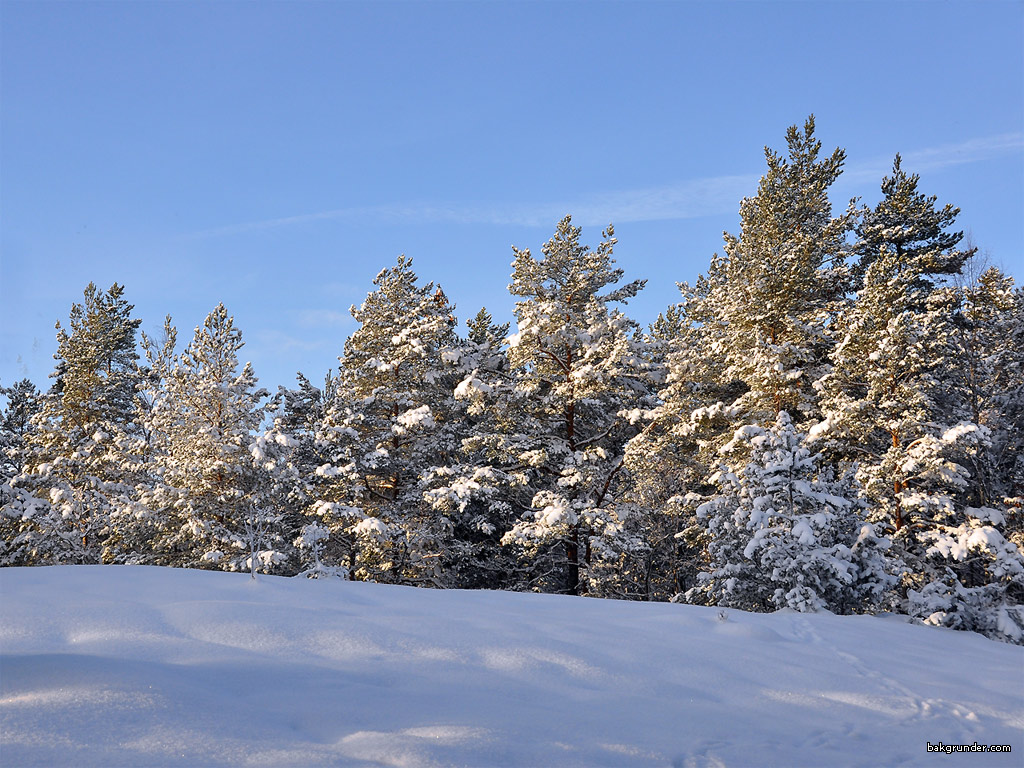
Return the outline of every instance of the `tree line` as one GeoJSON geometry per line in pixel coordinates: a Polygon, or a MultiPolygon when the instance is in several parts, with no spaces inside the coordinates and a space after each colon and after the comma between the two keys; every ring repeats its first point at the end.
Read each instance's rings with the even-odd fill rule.
{"type": "Polygon", "coordinates": [[[242,334],[221,304],[181,349],[170,317],[157,340],[141,333],[122,286],[89,287],[58,331],[54,384],[44,393],[27,380],[3,389],[7,401],[0,426],[0,564],[129,563],[369,580],[436,587],[529,590],[637,600],[669,600],[760,611],[898,612],[925,623],[974,631],[1008,642],[1024,642],[1024,292],[996,268],[977,270],[975,252],[953,228],[959,210],[924,195],[897,155],[878,204],[834,212],[827,193],[842,171],[844,151],[823,155],[812,119],[787,131],[785,153],[766,150],[767,169],[755,193],[741,202],[741,226],[694,284],[680,284],[681,299],[644,330],[623,309],[645,286],[615,267],[611,226],[592,249],[567,216],[538,255],[516,248],[509,291],[515,298],[515,333],[481,309],[462,334],[443,289],[420,281],[404,255],[375,278],[336,368],[316,385],[300,373],[294,388],[260,389],[251,365],[241,363],[242,334]]]}

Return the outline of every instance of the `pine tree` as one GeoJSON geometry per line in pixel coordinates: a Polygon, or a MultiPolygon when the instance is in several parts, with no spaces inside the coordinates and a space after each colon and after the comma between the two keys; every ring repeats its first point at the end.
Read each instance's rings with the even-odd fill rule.
{"type": "Polygon", "coordinates": [[[819,468],[819,456],[806,448],[806,435],[796,430],[786,411],[781,413],[773,427],[743,426],[722,450],[723,457],[733,457],[732,465],[723,465],[714,477],[721,493],[699,507],[696,514],[708,525],[711,568],[686,595],[690,601],[754,610],[792,608],[801,611],[831,610],[840,613],[860,612],[882,599],[893,582],[883,555],[889,544],[860,516],[849,476],[836,481],[819,468]],[[749,453],[749,460],[734,460],[749,453]]]}
{"type": "Polygon", "coordinates": [[[858,239],[855,251],[859,258],[853,269],[857,289],[861,288],[868,268],[877,260],[883,251],[893,254],[897,262],[915,274],[914,288],[922,298],[935,286],[937,277],[957,275],[976,249],[957,250],[957,246],[963,239],[963,232],[949,232],[961,210],[949,204],[936,210],[936,196],[926,197],[917,190],[919,175],[903,172],[901,156],[896,154],[891,175],[884,178],[882,184],[883,199],[872,209],[864,208],[856,231],[858,239]]]}
{"type": "Polygon", "coordinates": [[[529,572],[521,575],[521,585],[537,589],[597,594],[612,588],[626,541],[616,507],[623,477],[622,448],[635,429],[627,413],[647,404],[651,386],[634,323],[612,305],[633,298],[645,284],[640,280],[615,288],[624,271],[613,267],[614,234],[610,227],[594,252],[580,242],[581,230],[567,217],[560,222],[553,237],[543,248],[543,258],[535,258],[529,250],[516,249],[510,292],[521,299],[516,306],[517,333],[509,338],[507,371],[498,356],[491,357],[492,364],[475,368],[456,389],[456,396],[470,404],[469,412],[476,420],[472,434],[463,441],[465,459],[447,486],[435,492],[481,502],[504,516],[502,541],[520,554],[529,572]]]}
{"type": "Polygon", "coordinates": [[[455,339],[454,308],[435,284],[419,285],[410,260],[402,255],[394,267],[381,271],[374,280],[375,288],[360,307],[350,310],[360,326],[347,341],[340,363],[338,389],[317,434],[324,462],[316,469],[317,483],[310,513],[319,526],[330,533],[324,548],[334,555],[328,565],[347,568],[355,578],[444,586],[444,553],[451,535],[451,524],[423,499],[431,467],[448,463],[457,449],[456,424],[449,417],[454,382],[446,356],[455,339]]]}
{"type": "Polygon", "coordinates": [[[946,410],[957,407],[967,418],[955,429],[970,439],[957,441],[953,455],[962,483],[958,493],[949,493],[950,502],[917,537],[925,550],[924,567],[911,576],[913,587],[907,593],[907,611],[929,623],[980,632],[1000,640],[1024,644],[1024,564],[1021,508],[1024,474],[1020,454],[1024,413],[1024,295],[997,269],[988,269],[972,284],[958,290],[959,304],[952,319],[955,365],[944,375],[944,388],[952,390],[941,406],[946,410]]]}
{"type": "Polygon", "coordinates": [[[817,393],[813,384],[827,372],[835,319],[844,307],[849,276],[845,262],[850,249],[845,240],[854,223],[853,209],[834,217],[827,192],[840,174],[846,154],[840,149],[820,158],[821,142],[815,139],[813,115],[800,130],[796,125],[787,129],[788,156],[764,149],[768,168],[755,195],[740,203],[741,229],[739,236],[725,235],[724,255],[714,254],[709,269],[693,286],[681,283],[682,300],[661,324],[671,332],[662,354],[668,371],[658,406],[645,415],[646,427],[629,445],[629,462],[637,478],[637,504],[650,510],[665,529],[652,542],[675,582],[659,587],[680,593],[692,587],[698,570],[707,563],[707,528],[695,515],[700,505],[722,492],[711,479],[719,462],[718,451],[741,426],[768,427],[784,410],[800,423],[817,418],[817,393]]]}
{"type": "Polygon", "coordinates": [[[491,394],[511,391],[511,373],[506,351],[509,323],[496,324],[488,311],[484,307],[467,322],[468,336],[447,352],[458,382],[453,393],[452,420],[458,427],[454,436],[459,446],[447,463],[433,468],[426,477],[425,501],[452,523],[452,534],[447,553],[445,569],[450,585],[461,588],[512,589],[522,586],[521,575],[511,551],[501,545],[501,537],[510,530],[517,515],[499,488],[502,484],[500,471],[490,464],[491,455],[486,437],[499,431],[507,415],[494,404],[491,394]]]}
{"type": "Polygon", "coordinates": [[[836,327],[841,336],[832,356],[833,370],[818,383],[825,420],[812,432],[815,440],[825,440],[834,459],[860,465],[859,478],[880,518],[886,517],[893,531],[904,527],[906,513],[900,498],[915,482],[907,464],[908,450],[926,437],[937,437],[944,432],[938,425],[950,426],[967,415],[962,410],[955,414],[946,408],[944,381],[956,366],[952,320],[957,298],[949,292],[934,289],[932,267],[963,262],[953,248],[962,235],[947,235],[932,226],[938,221],[949,225],[956,210],[948,205],[940,216],[934,210],[934,198],[925,198],[916,191],[917,177],[904,174],[897,156],[893,176],[884,178],[882,186],[886,196],[865,218],[858,230],[862,238],[856,247],[861,256],[862,286],[853,307],[836,327]]]}
{"type": "Polygon", "coordinates": [[[1019,428],[1024,422],[1024,290],[1014,286],[1014,279],[993,267],[980,274],[974,284],[965,286],[960,292],[961,300],[954,322],[957,359],[954,382],[966,404],[971,421],[987,429],[990,436],[989,447],[971,465],[971,501],[975,506],[1002,505],[1012,509],[1024,507],[1024,431],[1019,428]]]}
{"type": "Polygon", "coordinates": [[[700,275],[694,286],[679,284],[683,300],[664,316],[671,321],[669,333],[661,342],[665,376],[655,407],[642,414],[646,427],[627,444],[626,460],[634,480],[629,499],[645,522],[647,596],[668,600],[695,586],[698,574],[708,566],[706,526],[696,518],[696,510],[718,487],[710,479],[718,460],[717,449],[735,429],[742,407],[733,404],[745,392],[744,384],[722,376],[728,366],[726,345],[713,297],[724,291],[725,263],[716,253],[706,275],[700,275]]]}
{"type": "Polygon", "coordinates": [[[278,433],[260,434],[259,429],[266,412],[260,401],[267,396],[247,362],[239,372],[239,353],[245,342],[221,303],[195,331],[193,340],[180,355],[175,355],[176,331],[167,319],[162,347],[146,339],[146,352],[157,382],[148,394],[152,404],[144,423],[151,436],[152,458],[159,481],[140,501],[159,514],[160,530],[155,546],[161,563],[194,567],[218,567],[226,570],[269,571],[279,568],[289,555],[289,545],[283,535],[277,502],[283,490],[278,476],[289,471],[281,450],[292,447],[292,439],[278,433]]]}
{"type": "Polygon", "coordinates": [[[934,200],[916,193],[917,177],[904,174],[897,158],[893,174],[882,183],[887,197],[864,218],[870,226],[861,226],[862,285],[853,308],[836,326],[842,337],[832,356],[833,370],[818,383],[824,420],[812,430],[812,441],[835,461],[855,468],[875,520],[893,537],[892,558],[905,569],[900,588],[904,611],[931,622],[994,633],[996,614],[1017,615],[1003,608],[1022,570],[1019,554],[1007,546],[1001,530],[1006,511],[992,508],[983,500],[990,499],[982,469],[992,451],[991,429],[980,423],[983,355],[965,355],[966,332],[970,325],[959,290],[938,284],[937,278],[959,268],[969,251],[956,251],[961,233],[948,234],[936,227],[952,225],[956,208],[934,211],[934,200]],[[972,361],[980,370],[962,375],[963,363],[972,361]]]}
{"type": "Polygon", "coordinates": [[[0,387],[0,394],[7,402],[0,416],[0,565],[14,565],[47,559],[39,549],[40,544],[45,548],[45,538],[40,535],[40,525],[48,531],[58,527],[57,523],[46,519],[51,512],[46,502],[34,496],[25,488],[17,486],[17,480],[22,472],[25,443],[32,428],[32,419],[41,407],[41,396],[33,383],[26,378],[9,387],[0,387]]]}
{"type": "Polygon", "coordinates": [[[58,323],[55,383],[43,399],[23,452],[24,476],[19,483],[36,495],[47,499],[56,514],[43,527],[56,526],[54,530],[37,529],[37,534],[61,542],[61,558],[82,562],[121,561],[128,556],[118,534],[119,519],[132,514],[130,495],[140,469],[141,435],[135,423],[137,411],[136,388],[139,378],[135,335],[141,320],[131,318],[132,307],[124,298],[124,289],[116,283],[105,293],[91,284],[84,291],[84,302],[72,305],[68,330],[58,323]]]}
{"type": "Polygon", "coordinates": [[[37,388],[30,380],[26,378],[9,387],[0,387],[0,394],[7,402],[0,416],[0,433],[8,446],[12,444],[18,446],[24,442],[32,427],[32,419],[41,407],[41,396],[37,388]]]}
{"type": "Polygon", "coordinates": [[[319,561],[319,554],[327,546],[328,538],[326,528],[320,537],[311,532],[303,534],[302,530],[308,525],[317,526],[309,521],[306,512],[315,495],[316,471],[325,461],[317,435],[326,418],[329,405],[337,397],[338,381],[333,371],[327,371],[322,388],[315,387],[301,372],[297,375],[298,387],[294,389],[280,388],[273,402],[273,431],[277,441],[284,439],[290,446],[286,462],[292,477],[279,500],[283,529],[299,549],[301,561],[313,560],[313,570],[305,575],[343,575],[341,570],[331,570],[319,561]],[[302,541],[295,539],[297,533],[302,541]]]}
{"type": "Polygon", "coordinates": [[[32,428],[32,419],[41,407],[41,396],[34,384],[29,379],[24,379],[9,387],[0,387],[0,396],[6,400],[6,405],[0,413],[0,481],[8,483],[21,473],[23,449],[32,428]]]}
{"type": "Polygon", "coordinates": [[[807,119],[803,131],[792,125],[787,131],[788,159],[766,148],[767,172],[762,178],[756,195],[741,202],[741,235],[725,235],[725,257],[716,267],[722,274],[714,276],[706,298],[711,347],[722,345],[725,358],[724,380],[741,382],[747,391],[734,403],[747,411],[749,423],[771,423],[782,409],[801,421],[816,413],[816,399],[812,384],[823,374],[832,343],[829,328],[832,317],[842,306],[848,282],[846,237],[853,224],[853,211],[834,218],[827,192],[841,172],[846,153],[839,148],[820,160],[821,141],[814,139],[814,116],[807,119]]]}

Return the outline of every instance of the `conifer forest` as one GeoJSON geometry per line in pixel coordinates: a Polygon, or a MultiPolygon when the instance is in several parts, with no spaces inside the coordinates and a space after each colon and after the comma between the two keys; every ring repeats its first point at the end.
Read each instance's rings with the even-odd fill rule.
{"type": "Polygon", "coordinates": [[[567,215],[539,252],[515,248],[511,280],[515,325],[498,323],[483,308],[461,326],[442,288],[419,277],[405,256],[379,273],[362,304],[350,310],[358,326],[340,349],[339,367],[270,393],[244,359],[243,334],[219,304],[193,333],[181,335],[169,316],[158,339],[141,332],[127,286],[89,287],[57,326],[55,369],[45,392],[27,380],[5,387],[0,426],[0,565],[15,566],[67,563],[142,564],[451,588],[550,592],[603,598],[694,603],[754,611],[890,612],[1020,645],[1024,636],[1024,291],[997,268],[987,268],[956,226],[958,208],[918,188],[919,177],[896,156],[873,208],[855,201],[837,211],[828,196],[844,165],[845,151],[823,152],[811,119],[788,130],[783,151],[765,150],[766,168],[757,189],[740,202],[740,224],[694,283],[646,329],[629,318],[628,305],[646,281],[624,282],[611,225],[591,245],[567,215]]]}

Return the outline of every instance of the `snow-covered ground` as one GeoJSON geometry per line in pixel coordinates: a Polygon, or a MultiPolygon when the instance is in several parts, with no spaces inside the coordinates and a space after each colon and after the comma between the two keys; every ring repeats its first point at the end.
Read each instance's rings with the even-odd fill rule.
{"type": "Polygon", "coordinates": [[[908,625],[902,619],[785,613],[761,615],[677,605],[631,603],[531,594],[426,590],[337,581],[316,581],[140,567],[66,566],[0,570],[0,763],[4,766],[245,765],[274,766],[768,766],[1021,765],[1024,757],[1024,650],[969,634],[908,625]],[[928,744],[1012,744],[1011,754],[940,755],[926,751],[928,744]]]}

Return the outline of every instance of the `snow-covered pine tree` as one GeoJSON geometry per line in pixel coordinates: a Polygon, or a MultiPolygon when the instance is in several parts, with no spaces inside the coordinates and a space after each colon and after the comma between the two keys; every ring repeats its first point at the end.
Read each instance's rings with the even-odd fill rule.
{"type": "Polygon", "coordinates": [[[291,446],[287,459],[292,478],[279,502],[285,535],[290,537],[298,550],[300,573],[308,577],[347,576],[347,570],[326,565],[320,556],[328,557],[329,532],[315,521],[311,522],[306,512],[315,495],[316,470],[326,461],[316,435],[325,422],[329,404],[336,399],[338,380],[334,372],[330,370],[326,373],[322,388],[314,386],[301,372],[297,374],[298,387],[290,389],[280,385],[273,401],[273,431],[291,446]]]}
{"type": "Polygon", "coordinates": [[[841,172],[846,153],[839,148],[823,159],[812,115],[802,129],[792,125],[786,133],[788,156],[764,148],[768,167],[755,195],[742,201],[740,236],[725,235],[724,255],[714,254],[708,271],[692,287],[681,283],[682,300],[672,315],[673,334],[666,353],[667,378],[658,407],[647,414],[647,428],[629,444],[630,463],[637,475],[639,503],[676,522],[678,536],[675,550],[667,550],[667,537],[659,537],[672,563],[676,592],[689,588],[706,553],[701,552],[708,539],[707,525],[694,515],[699,505],[722,491],[710,479],[720,460],[718,450],[742,426],[769,427],[784,410],[800,423],[817,417],[817,396],[812,384],[827,371],[834,319],[842,309],[849,276],[845,262],[850,249],[846,241],[855,219],[853,209],[834,217],[827,193],[841,172]]]}
{"type": "Polygon", "coordinates": [[[1002,505],[1019,513],[1024,505],[1024,402],[1024,290],[1015,286],[1013,278],[992,267],[979,274],[974,284],[965,285],[961,290],[961,302],[955,318],[955,343],[958,361],[954,382],[967,406],[971,421],[985,427],[990,437],[987,447],[970,465],[971,474],[970,489],[971,501],[975,506],[1002,505]]]}
{"type": "Polygon", "coordinates": [[[872,210],[864,206],[856,229],[857,241],[855,252],[858,258],[852,267],[856,291],[863,287],[867,270],[885,249],[894,254],[898,262],[913,266],[915,296],[924,299],[940,278],[958,274],[966,260],[974,254],[975,248],[957,249],[963,238],[963,232],[947,231],[954,225],[960,209],[948,204],[937,210],[935,196],[926,197],[918,191],[919,175],[906,173],[902,168],[901,156],[896,154],[891,175],[884,177],[882,184],[883,199],[872,210]]]}
{"type": "MultiPolygon", "coordinates": [[[[41,409],[41,395],[34,383],[26,378],[9,387],[0,387],[0,396],[6,400],[6,404],[0,416],[0,437],[6,446],[20,448],[32,428],[32,418],[41,409]]],[[[5,454],[5,458],[10,458],[10,454],[5,454]]]]}
{"type": "Polygon", "coordinates": [[[9,387],[0,387],[0,395],[6,402],[0,414],[0,482],[8,484],[21,473],[23,449],[29,433],[32,428],[32,419],[41,407],[41,396],[34,384],[28,379],[24,379],[9,387]]]}
{"type": "Polygon", "coordinates": [[[699,276],[695,285],[679,284],[682,300],[662,317],[651,332],[663,361],[664,379],[656,406],[643,414],[646,427],[627,444],[626,459],[634,481],[627,496],[631,507],[636,510],[632,517],[644,520],[645,585],[648,598],[669,599],[694,587],[698,574],[708,566],[706,525],[696,517],[696,508],[719,489],[709,478],[718,462],[717,449],[731,435],[741,408],[731,404],[745,392],[743,383],[722,377],[728,365],[721,323],[714,314],[713,294],[723,289],[725,262],[715,253],[707,274],[699,276]]]}
{"type": "Polygon", "coordinates": [[[862,612],[880,601],[895,580],[887,570],[884,552],[888,545],[859,514],[849,475],[837,480],[819,468],[819,456],[806,447],[806,434],[797,430],[784,410],[771,427],[744,426],[720,452],[731,464],[722,465],[714,477],[721,491],[698,508],[697,517],[706,521],[709,534],[710,571],[700,574],[700,584],[686,593],[688,601],[758,611],[792,608],[801,611],[830,610],[839,613],[862,612]]]}
{"type": "MultiPolygon", "coordinates": [[[[15,487],[15,479],[21,474],[25,443],[32,426],[32,419],[41,407],[41,395],[30,380],[24,379],[9,387],[0,387],[0,396],[7,401],[0,415],[0,566],[27,563],[46,558],[43,554],[32,549],[46,541],[38,536],[40,521],[33,520],[49,513],[47,502],[34,496],[25,488],[15,487]]],[[[56,527],[52,522],[44,525],[48,529],[56,527]]]]}
{"type": "Polygon", "coordinates": [[[509,323],[496,324],[485,307],[467,322],[468,337],[447,353],[457,374],[453,418],[458,424],[459,449],[447,464],[437,466],[429,473],[425,500],[450,521],[453,527],[452,540],[447,552],[445,570],[451,585],[464,588],[509,589],[521,588],[524,584],[513,552],[501,544],[502,536],[510,530],[518,516],[503,492],[498,492],[507,478],[491,465],[487,436],[501,433],[509,414],[490,397],[496,392],[511,392],[511,372],[506,352],[509,323]]]}
{"type": "Polygon", "coordinates": [[[923,588],[908,590],[908,611],[929,623],[976,631],[1001,640],[1024,644],[1024,537],[1021,533],[1024,479],[1021,451],[1024,413],[1024,293],[1014,288],[1012,279],[991,268],[958,291],[960,302],[953,319],[953,344],[956,366],[944,377],[944,387],[953,391],[944,398],[943,408],[963,411],[967,420],[948,432],[967,436],[946,449],[948,457],[959,469],[964,484],[959,494],[949,493],[952,504],[933,520],[933,525],[919,535],[926,552],[924,574],[914,581],[923,588]]]}
{"type": "Polygon", "coordinates": [[[614,236],[610,226],[595,251],[580,242],[581,230],[566,216],[543,248],[543,258],[535,258],[529,250],[516,249],[510,293],[521,298],[516,307],[517,332],[509,340],[509,372],[481,367],[468,374],[455,393],[472,404],[469,412],[479,418],[463,446],[479,463],[466,462],[445,489],[436,491],[483,501],[519,518],[501,540],[517,549],[529,569],[523,586],[550,591],[597,594],[617,590],[615,569],[626,543],[617,506],[623,474],[622,451],[625,441],[636,432],[628,412],[650,405],[651,384],[633,322],[612,305],[631,299],[645,284],[641,280],[615,288],[624,271],[613,267],[614,236]]]}
{"type": "Polygon", "coordinates": [[[257,380],[248,362],[239,370],[239,352],[243,346],[242,335],[221,303],[195,331],[193,340],[180,355],[175,355],[176,331],[167,318],[161,347],[146,338],[145,347],[154,376],[147,397],[152,404],[143,419],[151,442],[151,459],[159,481],[139,500],[159,515],[160,529],[155,545],[158,561],[164,564],[256,572],[277,570],[288,557],[290,544],[283,535],[278,503],[282,488],[281,476],[289,471],[281,450],[290,447],[291,439],[278,433],[259,434],[266,410],[260,401],[268,394],[257,386],[257,380]]]}
{"type": "Polygon", "coordinates": [[[835,325],[841,340],[832,354],[833,370],[818,382],[824,419],[810,431],[812,443],[841,465],[855,467],[873,519],[893,536],[892,556],[906,568],[900,588],[904,610],[928,621],[993,633],[999,615],[1003,634],[1012,633],[1013,609],[1005,600],[1023,571],[1019,552],[1007,546],[1000,529],[1005,512],[980,504],[981,490],[968,467],[981,465],[991,446],[990,430],[978,422],[960,372],[964,358],[957,341],[961,300],[955,288],[938,286],[936,278],[958,269],[969,252],[955,250],[962,236],[941,231],[954,220],[956,209],[934,210],[934,199],[917,194],[917,177],[904,174],[897,157],[892,176],[882,182],[886,197],[865,219],[874,224],[860,229],[870,243],[861,243],[863,282],[852,310],[835,325]]]}
{"type": "MultiPolygon", "coordinates": [[[[891,175],[882,181],[883,198],[873,210],[864,209],[857,231],[859,290],[854,307],[835,323],[839,341],[832,355],[834,369],[818,383],[825,420],[812,432],[814,439],[826,441],[826,448],[835,459],[861,465],[860,478],[877,513],[887,515],[894,531],[903,527],[903,513],[897,501],[907,482],[898,476],[908,447],[924,435],[936,433],[931,424],[949,424],[953,414],[941,400],[950,390],[942,384],[956,368],[952,321],[958,298],[952,293],[935,289],[936,277],[958,271],[972,251],[955,250],[963,235],[942,230],[953,223],[959,210],[949,205],[937,212],[934,197],[926,197],[917,191],[918,175],[906,175],[897,154],[891,175]]],[[[967,415],[960,411],[952,423],[967,415]]]]}
{"type": "Polygon", "coordinates": [[[454,308],[434,283],[419,285],[410,259],[400,256],[396,265],[379,273],[363,305],[350,309],[359,326],[347,341],[340,362],[338,386],[316,438],[323,461],[317,469],[310,516],[329,536],[321,544],[331,567],[346,567],[354,578],[445,586],[444,555],[451,536],[451,523],[423,499],[431,467],[450,463],[458,446],[458,424],[450,418],[454,380],[447,354],[455,340],[454,308]]]}
{"type": "Polygon", "coordinates": [[[122,561],[133,555],[120,539],[119,528],[135,514],[129,497],[142,470],[138,459],[143,446],[137,423],[136,385],[139,380],[136,334],[140,321],[131,317],[132,306],[124,298],[124,288],[116,283],[106,292],[91,284],[85,289],[83,302],[73,304],[67,330],[58,322],[55,383],[43,399],[22,453],[24,472],[16,484],[49,501],[54,515],[21,519],[27,535],[53,540],[55,557],[78,562],[122,561]]]}
{"type": "Polygon", "coordinates": [[[837,148],[829,157],[819,158],[822,143],[814,137],[815,120],[811,115],[801,130],[792,125],[787,132],[788,158],[765,148],[768,170],[762,178],[756,195],[741,202],[741,235],[725,235],[725,258],[705,300],[710,304],[711,346],[722,345],[725,358],[724,380],[742,382],[746,390],[734,404],[744,409],[748,423],[770,424],[783,409],[800,422],[817,413],[813,383],[824,374],[831,345],[830,321],[842,306],[849,281],[846,238],[854,222],[853,208],[834,218],[827,192],[841,173],[845,152],[837,148]]]}

